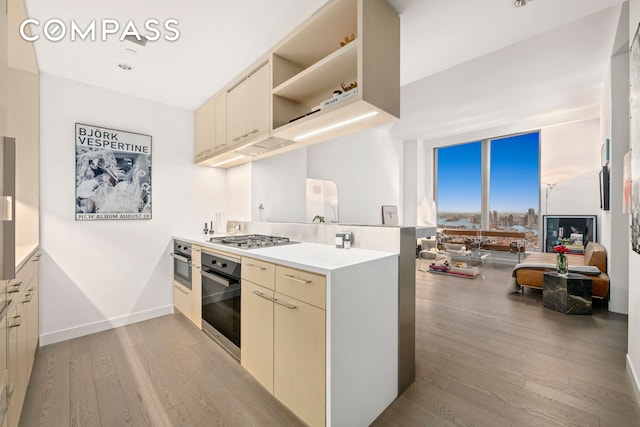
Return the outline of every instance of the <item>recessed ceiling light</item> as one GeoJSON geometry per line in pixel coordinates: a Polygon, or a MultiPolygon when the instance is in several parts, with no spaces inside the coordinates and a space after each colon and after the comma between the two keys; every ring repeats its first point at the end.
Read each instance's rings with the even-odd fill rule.
{"type": "Polygon", "coordinates": [[[123,63],[119,63],[118,66],[120,68],[123,70],[128,71],[132,70],[133,68],[129,65],[123,63]]]}
{"type": "MultiPolygon", "coordinates": [[[[527,3],[527,0],[515,0],[514,2],[514,6],[517,7],[521,7],[526,6],[527,3]]],[[[532,1],[533,0],[528,0],[528,1],[532,1]]]]}

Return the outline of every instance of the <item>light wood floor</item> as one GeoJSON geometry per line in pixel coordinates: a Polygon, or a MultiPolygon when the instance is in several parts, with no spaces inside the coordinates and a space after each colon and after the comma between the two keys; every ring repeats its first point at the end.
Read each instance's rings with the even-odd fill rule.
{"type": "MultiPolygon", "coordinates": [[[[596,306],[593,316],[568,316],[543,308],[540,292],[526,290],[524,294],[506,294],[505,289],[510,270],[497,267],[486,269],[486,277],[472,280],[438,275],[417,271],[417,319],[416,382],[373,423],[378,426],[640,426],[640,412],[625,366],[627,317],[609,313],[604,306],[596,306]]],[[[21,420],[22,426],[183,426],[299,426],[301,422],[263,389],[211,340],[179,314],[164,317],[41,348],[38,353],[21,420]]]]}

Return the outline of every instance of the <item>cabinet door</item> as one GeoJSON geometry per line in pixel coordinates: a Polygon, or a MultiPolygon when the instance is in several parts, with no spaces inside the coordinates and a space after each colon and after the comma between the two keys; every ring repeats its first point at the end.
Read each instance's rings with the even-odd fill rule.
{"type": "Polygon", "coordinates": [[[8,348],[7,352],[9,377],[8,385],[11,396],[9,403],[7,416],[9,427],[17,426],[20,418],[21,403],[19,397],[19,391],[18,383],[20,379],[20,368],[23,362],[20,359],[19,350],[19,335],[18,330],[22,321],[20,304],[14,302],[11,308],[7,319],[8,327],[8,340],[7,344],[8,348]]]}
{"type": "Polygon", "coordinates": [[[227,97],[227,92],[223,91],[215,97],[215,112],[216,116],[215,121],[216,124],[215,129],[215,139],[214,152],[217,154],[226,151],[227,147],[227,97]]]}
{"type": "Polygon", "coordinates": [[[269,132],[270,110],[270,73],[269,64],[266,64],[250,75],[241,83],[227,93],[227,150],[246,143],[259,136],[269,132]]]}
{"type": "Polygon", "coordinates": [[[247,127],[246,131],[250,134],[247,139],[249,140],[262,135],[269,131],[270,111],[270,67],[266,64],[247,79],[247,97],[246,101],[247,115],[247,127]]]}
{"type": "Polygon", "coordinates": [[[27,341],[27,384],[32,371],[34,360],[39,338],[39,312],[38,308],[39,300],[39,293],[37,287],[34,286],[32,281],[32,285],[27,294],[27,299],[29,300],[26,305],[27,341]]]}
{"type": "Polygon", "coordinates": [[[202,286],[201,263],[202,247],[193,245],[192,248],[192,283],[191,298],[191,306],[190,319],[198,328],[202,328],[202,286]]]}
{"type": "Polygon", "coordinates": [[[192,304],[191,291],[178,282],[174,281],[173,284],[173,289],[174,307],[184,314],[187,318],[191,320],[192,314],[192,304]]]}
{"type": "Polygon", "coordinates": [[[216,125],[216,102],[215,98],[211,98],[195,111],[194,116],[194,148],[195,162],[197,163],[213,156],[215,149],[216,125]]]}
{"type": "Polygon", "coordinates": [[[18,340],[18,359],[19,357],[18,367],[19,371],[18,375],[17,388],[18,392],[16,397],[19,401],[19,407],[21,411],[25,396],[28,383],[28,377],[30,370],[28,365],[33,362],[31,361],[28,355],[28,306],[26,294],[23,293],[20,300],[20,304],[22,307],[18,309],[20,317],[20,324],[17,328],[18,340]]]}
{"type": "Polygon", "coordinates": [[[313,306],[285,296],[276,292],[274,300],[274,395],[304,421],[312,426],[325,426],[325,311],[313,306]]]}
{"type": "Polygon", "coordinates": [[[232,148],[245,142],[248,124],[247,115],[245,104],[248,97],[247,92],[247,81],[245,80],[227,93],[227,124],[226,128],[227,134],[227,148],[232,148]]]}
{"type": "Polygon", "coordinates": [[[273,360],[274,353],[273,349],[274,327],[273,323],[274,313],[274,305],[272,301],[273,291],[242,279],[241,294],[241,365],[268,390],[273,393],[273,360]]]}

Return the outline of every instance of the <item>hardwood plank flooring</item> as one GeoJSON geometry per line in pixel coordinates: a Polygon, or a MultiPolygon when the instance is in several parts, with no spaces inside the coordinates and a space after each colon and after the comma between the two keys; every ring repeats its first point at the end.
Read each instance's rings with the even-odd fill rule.
{"type": "MultiPolygon", "coordinates": [[[[375,426],[442,427],[465,426],[526,426],[547,427],[570,426],[640,426],[640,409],[624,364],[627,347],[627,317],[608,312],[604,303],[595,302],[593,316],[568,316],[543,308],[541,291],[526,289],[524,294],[508,294],[505,287],[512,268],[495,265],[485,268],[484,276],[472,280],[416,271],[416,381],[373,422],[375,426]]],[[[276,400],[214,342],[179,313],[44,347],[38,351],[20,422],[23,426],[302,426],[301,421],[276,400]]]]}

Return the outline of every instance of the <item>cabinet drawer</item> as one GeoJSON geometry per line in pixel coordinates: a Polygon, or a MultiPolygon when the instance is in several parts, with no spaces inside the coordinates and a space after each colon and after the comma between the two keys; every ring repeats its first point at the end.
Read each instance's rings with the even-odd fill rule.
{"type": "Polygon", "coordinates": [[[325,276],[281,266],[276,266],[276,279],[275,290],[278,292],[308,303],[320,308],[325,309],[326,305],[326,280],[325,276]]]}
{"type": "Polygon", "coordinates": [[[275,268],[274,264],[249,258],[243,257],[242,262],[241,277],[244,279],[272,290],[274,289],[275,279],[275,268]]]}
{"type": "Polygon", "coordinates": [[[173,282],[173,289],[174,307],[184,314],[187,318],[191,318],[191,292],[187,288],[176,282],[173,282]]]}

